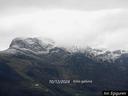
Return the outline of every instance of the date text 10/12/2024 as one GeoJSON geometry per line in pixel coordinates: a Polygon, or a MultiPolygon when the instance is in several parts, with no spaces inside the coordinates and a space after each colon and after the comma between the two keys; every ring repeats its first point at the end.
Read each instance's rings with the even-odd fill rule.
{"type": "Polygon", "coordinates": [[[49,84],[92,84],[93,81],[91,80],[49,80],[49,84]]]}

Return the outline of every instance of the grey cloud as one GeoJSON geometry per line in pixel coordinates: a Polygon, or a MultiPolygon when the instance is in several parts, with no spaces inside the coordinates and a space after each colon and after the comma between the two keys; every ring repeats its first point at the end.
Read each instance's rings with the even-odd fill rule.
{"type": "Polygon", "coordinates": [[[11,10],[12,7],[13,9],[23,7],[21,8],[36,7],[45,9],[50,8],[59,8],[70,9],[85,10],[93,10],[106,9],[121,8],[128,8],[128,1],[126,0],[0,0],[0,9],[5,11],[6,9],[11,10]]]}
{"type": "Polygon", "coordinates": [[[0,17],[1,22],[0,23],[0,37],[1,49],[6,48],[8,47],[9,43],[13,38],[18,37],[25,37],[23,36],[34,37],[43,36],[51,38],[55,40],[59,46],[63,46],[70,47],[76,45],[82,47],[90,46],[95,47],[103,47],[111,49],[117,49],[119,48],[128,49],[128,47],[126,44],[128,41],[127,39],[128,33],[127,34],[128,28],[128,10],[123,9],[119,9],[91,11],[92,12],[86,11],[66,10],[59,9],[55,10],[42,10],[34,9],[36,10],[29,12],[31,13],[24,12],[20,14],[10,15],[0,17]]]}

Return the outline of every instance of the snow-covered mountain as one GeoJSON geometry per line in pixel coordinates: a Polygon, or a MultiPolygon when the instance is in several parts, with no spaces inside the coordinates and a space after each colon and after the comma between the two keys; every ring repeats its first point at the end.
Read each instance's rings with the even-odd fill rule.
{"type": "Polygon", "coordinates": [[[57,47],[54,41],[49,39],[32,38],[31,38],[15,38],[11,43],[9,49],[8,49],[5,51],[3,52],[10,53],[14,53],[14,55],[17,51],[18,50],[24,51],[28,53],[29,55],[29,53],[40,54],[48,54],[49,52],[54,53],[56,52],[58,55],[61,49],[66,51],[72,54],[76,53],[77,52],[83,53],[88,57],[92,59],[104,61],[108,61],[111,62],[111,61],[113,62],[114,61],[124,54],[128,54],[128,51],[122,50],[108,51],[110,50],[104,49],[97,49],[89,47],[85,48],[86,49],[81,49],[73,48],[69,50],[67,49],[68,50],[64,50],[67,48],[63,48],[57,47]]]}
{"type": "Polygon", "coordinates": [[[89,47],[87,48],[86,48],[84,52],[87,53],[89,54],[87,55],[91,55],[89,56],[96,58],[94,59],[98,59],[104,61],[114,61],[120,57],[120,56],[124,54],[128,54],[128,51],[124,50],[116,50],[112,51],[105,49],[97,49],[93,48],[95,49],[89,47]]]}
{"type": "Polygon", "coordinates": [[[38,96],[76,96],[77,92],[81,94],[78,96],[102,96],[102,91],[105,90],[120,90],[120,89],[124,90],[128,89],[128,52],[123,50],[110,51],[105,49],[95,49],[88,47],[84,49],[73,49],[69,50],[65,48],[59,47],[51,40],[47,39],[40,40],[39,38],[17,38],[11,41],[10,47],[7,50],[0,52],[0,86],[1,84],[0,91],[0,96],[38,96]],[[49,84],[49,80],[92,80],[92,84],[76,84],[72,83],[65,86],[62,85],[64,84],[59,84],[56,86],[49,84]]]}
{"type": "Polygon", "coordinates": [[[47,38],[40,40],[42,39],[36,38],[16,38],[13,40],[12,41],[8,50],[5,51],[7,52],[11,52],[11,50],[13,54],[16,50],[18,50],[27,51],[35,53],[35,54],[48,53],[50,49],[54,48],[55,47],[55,43],[51,40],[49,39],[45,39],[47,38]]]}

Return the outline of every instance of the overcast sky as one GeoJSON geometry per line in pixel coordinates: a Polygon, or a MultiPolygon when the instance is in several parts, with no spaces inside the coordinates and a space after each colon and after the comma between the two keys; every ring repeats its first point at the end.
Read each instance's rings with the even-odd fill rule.
{"type": "Polygon", "coordinates": [[[128,0],[0,0],[0,50],[2,50],[7,49],[12,39],[16,37],[45,37],[53,39],[60,46],[67,46],[65,47],[78,46],[84,48],[84,47],[89,46],[96,48],[105,48],[113,50],[118,49],[128,49],[128,0]]]}

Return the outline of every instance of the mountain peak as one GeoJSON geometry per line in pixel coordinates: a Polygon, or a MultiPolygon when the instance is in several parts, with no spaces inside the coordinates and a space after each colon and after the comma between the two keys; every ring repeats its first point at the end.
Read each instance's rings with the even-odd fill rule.
{"type": "Polygon", "coordinates": [[[10,48],[23,49],[31,50],[32,51],[37,52],[48,51],[48,49],[52,48],[54,46],[54,42],[52,40],[44,39],[43,40],[38,38],[16,38],[14,39],[13,39],[10,45],[10,48]]]}

